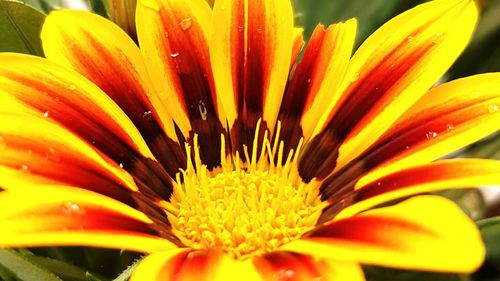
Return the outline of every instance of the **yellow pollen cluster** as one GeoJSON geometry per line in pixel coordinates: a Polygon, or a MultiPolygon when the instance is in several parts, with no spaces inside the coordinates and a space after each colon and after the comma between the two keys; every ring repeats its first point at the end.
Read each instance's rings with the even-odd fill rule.
{"type": "MultiPolygon", "coordinates": [[[[291,151],[286,159],[283,159],[283,143],[278,144],[278,135],[272,148],[266,132],[263,139],[263,145],[257,158],[257,147],[258,135],[256,134],[251,156],[245,148],[245,158],[249,161],[242,161],[237,153],[233,156],[226,157],[225,148],[221,149],[222,166],[210,171],[201,162],[195,137],[194,162],[189,161],[187,169],[178,176],[172,197],[166,208],[174,233],[185,245],[196,249],[219,248],[231,254],[236,258],[243,259],[252,255],[258,255],[272,251],[284,244],[298,238],[314,227],[325,205],[320,199],[317,184],[306,184],[300,179],[297,170],[300,143],[296,152],[291,151]]],[[[188,155],[191,147],[187,147],[188,155]]]]}

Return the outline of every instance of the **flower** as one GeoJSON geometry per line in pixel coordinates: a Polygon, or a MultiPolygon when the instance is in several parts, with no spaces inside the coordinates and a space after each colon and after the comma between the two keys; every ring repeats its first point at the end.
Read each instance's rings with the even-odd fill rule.
{"type": "Polygon", "coordinates": [[[64,10],[50,13],[42,29],[42,40],[47,59],[17,54],[0,54],[0,115],[0,165],[1,247],[81,245],[133,250],[149,254],[132,275],[132,280],[231,280],[235,278],[291,280],[364,280],[359,264],[449,272],[472,272],[482,263],[485,251],[478,231],[470,219],[448,200],[432,195],[412,196],[432,191],[500,183],[500,162],[482,159],[437,159],[497,131],[500,120],[499,72],[463,78],[430,89],[462,51],[471,36],[478,14],[475,3],[470,0],[436,0],[419,6],[392,19],[367,39],[351,58],[356,29],[355,19],[327,27],[317,26],[299,63],[298,58],[304,43],[301,29],[294,28],[291,4],[289,0],[216,0],[213,10],[202,0],[139,0],[136,19],[140,50],[124,32],[107,20],[87,12],[64,10]],[[414,196],[394,205],[375,208],[384,203],[414,196]]]}

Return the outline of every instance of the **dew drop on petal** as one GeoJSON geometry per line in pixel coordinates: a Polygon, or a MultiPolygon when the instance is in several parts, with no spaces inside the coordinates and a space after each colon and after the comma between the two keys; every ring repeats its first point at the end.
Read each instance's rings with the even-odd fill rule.
{"type": "Polygon", "coordinates": [[[488,109],[490,113],[494,113],[499,111],[499,106],[495,104],[491,105],[488,107],[488,109]]]}
{"type": "Polygon", "coordinates": [[[173,58],[175,58],[179,56],[181,54],[177,52],[173,52],[175,53],[171,53],[170,56],[173,58]]]}
{"type": "Polygon", "coordinates": [[[151,117],[152,111],[148,110],[149,111],[145,111],[142,116],[144,118],[146,118],[151,117]]]}
{"type": "Polygon", "coordinates": [[[169,37],[169,34],[166,30],[164,33],[164,37],[167,38],[169,37]]]}
{"type": "Polygon", "coordinates": [[[85,214],[85,210],[79,205],[73,202],[69,201],[68,202],[64,202],[61,206],[61,210],[64,215],[80,215],[85,214]]]}
{"type": "Polygon", "coordinates": [[[406,151],[407,150],[410,149],[410,146],[405,146],[406,151]]]}
{"type": "Polygon", "coordinates": [[[449,131],[450,131],[456,128],[451,124],[447,124],[446,126],[446,130],[449,131]]]}
{"type": "Polygon", "coordinates": [[[427,132],[425,136],[426,136],[427,140],[430,140],[436,138],[438,135],[438,133],[433,131],[428,131],[430,132],[427,132]]]}
{"type": "Polygon", "coordinates": [[[437,44],[441,42],[443,39],[443,33],[441,32],[437,32],[434,36],[432,40],[433,45],[434,44],[437,44]]]}
{"type": "Polygon", "coordinates": [[[20,170],[25,171],[29,171],[29,167],[27,165],[23,164],[20,166],[20,170]]]}
{"type": "Polygon", "coordinates": [[[412,43],[414,41],[414,37],[410,35],[410,36],[407,37],[407,41],[408,43],[412,43]]]}
{"type": "Polygon", "coordinates": [[[190,28],[192,24],[192,19],[190,17],[183,19],[180,23],[181,28],[185,31],[186,30],[190,28]]]}
{"type": "Polygon", "coordinates": [[[46,110],[43,114],[44,117],[47,118],[49,117],[49,112],[47,111],[46,110]]]}
{"type": "Polygon", "coordinates": [[[119,163],[119,167],[122,168],[124,168],[124,164],[123,163],[119,163]]]}

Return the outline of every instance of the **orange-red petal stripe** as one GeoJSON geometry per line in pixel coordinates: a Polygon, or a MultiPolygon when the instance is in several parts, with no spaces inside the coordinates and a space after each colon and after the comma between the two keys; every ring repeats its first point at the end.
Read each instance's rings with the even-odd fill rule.
{"type": "Polygon", "coordinates": [[[220,165],[220,136],[225,132],[224,128],[227,123],[219,121],[220,110],[215,92],[209,54],[208,41],[211,16],[212,12],[207,2],[203,0],[184,1],[180,0],[140,0],[137,10],[137,17],[139,41],[146,61],[149,72],[158,86],[161,98],[165,103],[174,119],[186,138],[192,138],[193,134],[197,134],[199,139],[201,157],[204,163],[210,167],[220,165]]]}
{"type": "Polygon", "coordinates": [[[66,183],[95,191],[120,200],[130,203],[130,192],[138,190],[132,177],[115,163],[103,156],[82,140],[60,126],[49,121],[45,118],[28,115],[2,113],[0,115],[3,121],[0,125],[0,144],[2,148],[2,157],[0,157],[0,166],[5,167],[1,170],[2,174],[0,181],[3,187],[9,189],[19,189],[16,185],[16,181],[51,182],[66,183]],[[16,177],[23,177],[17,180],[16,177]]]}
{"type": "Polygon", "coordinates": [[[447,189],[452,189],[478,187],[489,185],[500,185],[500,161],[483,159],[455,159],[451,160],[443,160],[428,164],[409,168],[384,176],[366,184],[358,186],[355,191],[346,195],[344,199],[332,197],[331,199],[332,203],[331,207],[325,211],[326,216],[330,218],[340,211],[340,213],[334,219],[348,217],[377,205],[416,194],[447,189]],[[346,203],[351,206],[345,207],[346,203]]]}
{"type": "Polygon", "coordinates": [[[0,68],[0,86],[2,105],[7,104],[1,107],[2,112],[18,112],[22,110],[20,106],[13,104],[14,100],[20,102],[35,111],[38,116],[57,121],[89,142],[94,142],[96,146],[120,163],[120,154],[134,153],[148,157],[153,157],[145,142],[133,124],[118,106],[97,87],[75,72],[71,71],[42,58],[18,54],[4,53],[0,55],[1,63],[0,68]]]}
{"type": "Polygon", "coordinates": [[[254,259],[254,264],[261,275],[263,280],[275,280],[298,281],[314,280],[337,281],[364,281],[363,273],[359,265],[355,263],[343,262],[336,262],[332,260],[316,259],[312,256],[288,252],[278,251],[254,259]]]}
{"type": "Polygon", "coordinates": [[[320,116],[319,112],[323,112],[332,101],[331,92],[337,89],[346,70],[354,42],[356,30],[356,20],[350,20],[345,23],[341,23],[331,26],[326,29],[321,25],[317,26],[308,44],[303,57],[294,72],[285,92],[278,118],[282,125],[280,135],[286,146],[291,149],[296,147],[301,137],[309,138],[316,123],[320,116]]]}
{"type": "Polygon", "coordinates": [[[361,186],[384,176],[409,167],[421,165],[435,160],[474,142],[500,129],[500,113],[497,108],[500,103],[500,93],[497,86],[500,79],[500,73],[491,73],[473,76],[449,82],[434,88],[427,93],[424,98],[413,107],[384,135],[362,155],[327,178],[322,184],[322,191],[328,192],[322,197],[341,196],[353,189],[355,185],[361,186]]]}
{"type": "Polygon", "coordinates": [[[27,185],[20,189],[0,192],[1,209],[0,216],[0,223],[2,227],[2,233],[0,233],[0,245],[4,247],[63,245],[97,246],[124,249],[140,249],[142,245],[118,245],[114,242],[108,240],[109,245],[98,237],[101,235],[108,238],[116,233],[119,240],[134,240],[133,235],[137,236],[137,241],[143,241],[148,245],[144,252],[149,252],[152,245],[158,245],[160,249],[176,247],[170,242],[161,240],[150,226],[152,222],[145,215],[122,203],[92,192],[67,186],[39,186],[27,185]],[[60,243],[56,240],[50,236],[61,237],[60,243]],[[92,240],[92,234],[98,234],[92,240]]]}
{"type": "Polygon", "coordinates": [[[373,170],[360,180],[359,186],[382,176],[405,168],[426,163],[444,156],[454,151],[464,147],[500,129],[500,92],[497,87],[500,80],[500,73],[493,73],[473,76],[453,81],[437,87],[428,92],[425,97],[413,107],[375,144],[361,157],[365,169],[373,170]]]}
{"type": "Polygon", "coordinates": [[[466,0],[432,1],[416,7],[400,15],[386,23],[363,43],[351,60],[341,89],[343,93],[334,107],[321,118],[315,131],[316,136],[305,150],[300,170],[303,177],[308,180],[314,177],[324,178],[337,169],[341,168],[363,152],[372,144],[410,107],[444,74],[465,47],[470,38],[478,16],[478,10],[474,1],[466,0]]]}
{"type": "Polygon", "coordinates": [[[484,246],[479,232],[473,222],[452,202],[444,198],[433,196],[421,196],[412,198],[397,205],[369,211],[353,217],[339,220],[317,228],[301,239],[285,245],[282,249],[316,256],[390,267],[447,272],[473,272],[482,264],[485,252],[484,246]]]}
{"type": "Polygon", "coordinates": [[[64,127],[99,150],[142,181],[162,196],[168,196],[167,190],[170,185],[169,176],[158,163],[154,162],[154,157],[138,130],[121,109],[103,92],[99,88],[77,73],[45,59],[25,55],[4,53],[0,55],[2,62],[0,66],[0,112],[24,113],[47,119],[64,127]]]}
{"type": "Polygon", "coordinates": [[[147,72],[146,67],[139,49],[124,31],[110,21],[89,12],[70,10],[52,11],[44,23],[41,36],[45,53],[48,59],[77,71],[99,86],[127,115],[138,129],[144,138],[157,159],[164,164],[171,176],[175,175],[179,168],[185,166],[185,156],[178,144],[173,122],[164,105],[158,95],[147,72]]]}
{"type": "MultiPolygon", "coordinates": [[[[275,1],[263,0],[252,1],[246,0],[223,0],[215,2],[212,20],[213,33],[210,40],[210,54],[218,98],[223,107],[231,133],[234,149],[242,150],[242,144],[251,144],[257,120],[262,117],[265,123],[272,132],[275,125],[291,62],[294,42],[293,14],[290,0],[279,0],[275,1]]],[[[225,124],[225,118],[220,120],[225,124]]]]}
{"type": "Polygon", "coordinates": [[[216,250],[205,250],[175,249],[177,250],[166,251],[153,254],[145,258],[139,265],[131,276],[131,281],[146,280],[172,280],[187,281],[232,280],[261,280],[255,269],[249,260],[245,261],[237,261],[223,253],[216,250]]]}

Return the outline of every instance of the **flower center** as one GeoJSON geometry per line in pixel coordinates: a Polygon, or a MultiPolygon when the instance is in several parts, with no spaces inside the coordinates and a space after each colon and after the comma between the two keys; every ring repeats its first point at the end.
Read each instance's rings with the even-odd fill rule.
{"type": "MultiPolygon", "coordinates": [[[[210,171],[201,162],[197,148],[197,141],[195,137],[194,162],[188,163],[188,167],[178,177],[171,200],[166,207],[169,220],[172,224],[173,232],[185,245],[196,249],[211,248],[221,248],[238,259],[243,259],[252,255],[258,255],[273,251],[285,243],[299,238],[314,227],[326,203],[320,200],[317,183],[303,183],[297,171],[297,161],[299,153],[291,151],[284,161],[283,156],[283,143],[272,147],[265,133],[260,156],[257,160],[257,135],[256,135],[251,156],[245,151],[247,161],[242,161],[237,153],[232,157],[226,157],[223,147],[221,152],[222,166],[210,171]]],[[[191,148],[187,147],[188,155],[191,148]]]]}

